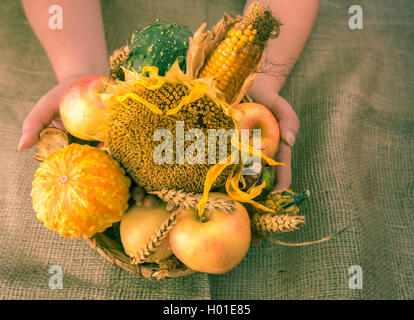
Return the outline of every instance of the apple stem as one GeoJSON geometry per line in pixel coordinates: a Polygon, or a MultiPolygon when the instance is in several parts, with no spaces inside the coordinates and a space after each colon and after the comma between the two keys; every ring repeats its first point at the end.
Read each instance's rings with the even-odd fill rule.
{"type": "Polygon", "coordinates": [[[204,215],[204,211],[203,213],[200,217],[197,213],[197,219],[198,221],[203,223],[208,221],[208,220],[205,214],[204,215]]]}

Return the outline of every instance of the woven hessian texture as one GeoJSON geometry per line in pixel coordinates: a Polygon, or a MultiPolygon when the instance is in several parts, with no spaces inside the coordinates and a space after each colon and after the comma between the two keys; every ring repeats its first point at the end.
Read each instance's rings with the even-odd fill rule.
{"type": "MultiPolygon", "coordinates": [[[[351,31],[348,27],[348,9],[354,1],[332,0],[322,1],[316,26],[302,55],[281,93],[293,106],[302,123],[293,154],[293,190],[298,191],[309,189],[312,197],[301,208],[308,221],[302,230],[280,236],[280,240],[294,242],[317,240],[339,230],[352,223],[352,227],[331,241],[306,247],[284,247],[264,242],[251,248],[247,256],[238,267],[225,275],[215,276],[197,274],[181,278],[152,281],[127,272],[109,263],[94,251],[82,240],[66,239],[47,229],[37,220],[30,199],[31,182],[38,163],[32,159],[36,149],[17,153],[17,145],[23,120],[36,101],[57,82],[45,53],[27,23],[19,1],[5,0],[0,3],[0,162],[0,299],[401,299],[414,298],[414,158],[414,94],[413,57],[414,2],[410,0],[387,1],[361,0],[364,11],[364,30],[351,31]],[[363,288],[358,290],[349,288],[349,267],[360,265],[363,271],[363,288]],[[50,276],[49,268],[54,265],[62,266],[63,273],[63,289],[49,289],[50,276]]],[[[102,4],[109,53],[124,44],[131,32],[152,22],[158,17],[167,21],[181,21],[195,31],[204,20],[211,26],[227,11],[232,14],[242,13],[244,1],[200,0],[156,1],[106,0],[102,4]]]]}

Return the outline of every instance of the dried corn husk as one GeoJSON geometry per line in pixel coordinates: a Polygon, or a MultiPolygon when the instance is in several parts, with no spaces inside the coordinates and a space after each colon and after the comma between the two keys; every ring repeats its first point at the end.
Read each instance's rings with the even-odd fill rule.
{"type": "MultiPolygon", "coordinates": [[[[221,41],[225,38],[227,33],[235,23],[239,22],[243,18],[240,16],[233,18],[225,13],[222,19],[210,30],[204,31],[206,24],[202,24],[190,40],[187,56],[187,68],[186,74],[191,79],[196,79],[199,75],[199,73],[206,60],[213,52],[221,41]]],[[[248,76],[243,83],[240,90],[229,103],[230,106],[235,106],[240,103],[252,86],[259,70],[264,60],[263,50],[255,59],[256,66],[248,76]]]]}
{"type": "Polygon", "coordinates": [[[204,64],[205,60],[213,51],[217,46],[220,41],[224,39],[226,34],[235,23],[241,20],[241,15],[234,18],[225,13],[223,17],[211,30],[205,31],[206,23],[203,23],[190,39],[186,62],[187,65],[186,70],[186,75],[191,79],[196,79],[200,70],[204,64]]]}

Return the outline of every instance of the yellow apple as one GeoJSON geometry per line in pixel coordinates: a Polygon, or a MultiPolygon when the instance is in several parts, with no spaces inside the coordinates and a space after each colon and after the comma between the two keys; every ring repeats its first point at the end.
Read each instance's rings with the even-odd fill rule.
{"type": "MultiPolygon", "coordinates": [[[[179,217],[176,224],[170,232],[169,236],[170,246],[173,252],[178,259],[192,270],[215,274],[222,274],[232,269],[240,263],[245,256],[250,246],[251,236],[251,231],[250,222],[247,210],[239,203],[235,201],[235,211],[225,213],[220,211],[205,212],[206,221],[202,222],[198,219],[198,213],[194,210],[185,210],[179,217]]],[[[223,194],[212,193],[209,197],[215,196],[228,197],[223,194]]]]}
{"type": "MultiPolygon", "coordinates": [[[[169,217],[172,212],[166,211],[166,205],[162,204],[156,207],[140,206],[133,204],[127,211],[121,219],[120,228],[121,241],[125,252],[127,254],[132,258],[137,257],[137,255],[145,246],[148,241],[154,234],[159,226],[161,226],[169,217]]],[[[172,252],[169,243],[168,237],[164,238],[156,250],[156,251],[145,260],[145,262],[158,262],[172,255],[172,252]]]]}

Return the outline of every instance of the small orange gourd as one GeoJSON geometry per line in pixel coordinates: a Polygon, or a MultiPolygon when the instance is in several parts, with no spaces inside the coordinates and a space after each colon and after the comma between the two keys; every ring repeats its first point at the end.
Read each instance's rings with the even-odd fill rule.
{"type": "Polygon", "coordinates": [[[73,143],[47,157],[35,173],[31,194],[34,209],[37,213],[37,217],[48,228],[57,232],[64,237],[90,237],[98,232],[102,232],[113,224],[121,219],[128,207],[130,181],[119,164],[106,153],[97,148],[86,145],[81,145],[73,143]]]}

